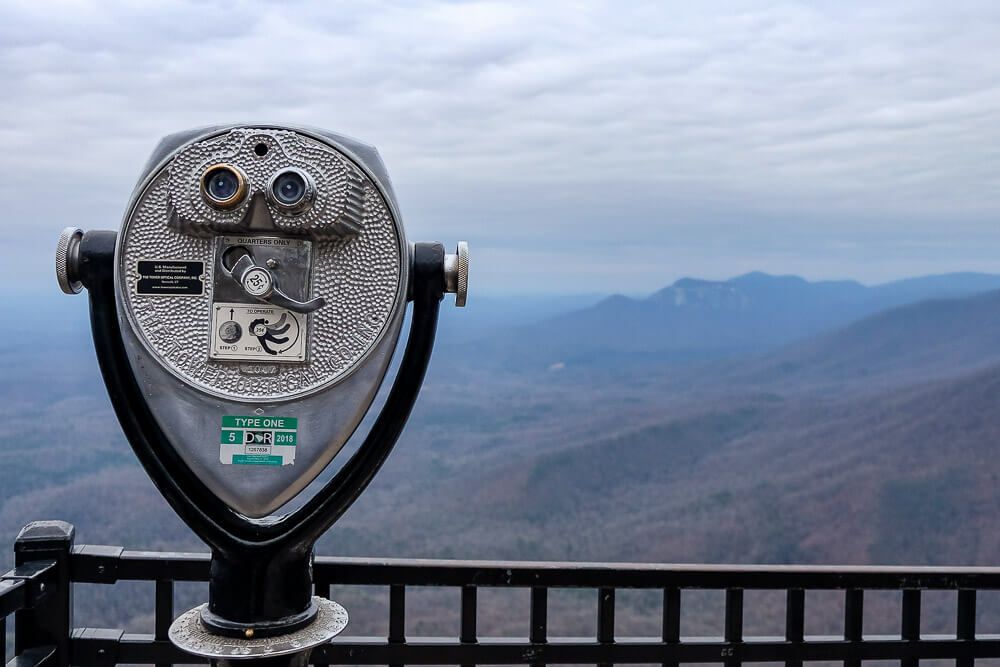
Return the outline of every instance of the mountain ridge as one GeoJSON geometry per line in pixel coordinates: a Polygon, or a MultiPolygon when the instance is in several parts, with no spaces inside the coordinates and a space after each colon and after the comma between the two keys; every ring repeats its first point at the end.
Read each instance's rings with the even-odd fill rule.
{"type": "Polygon", "coordinates": [[[465,362],[519,370],[573,364],[601,366],[629,365],[668,362],[685,364],[769,351],[848,324],[885,309],[931,298],[953,298],[1000,288],[1000,275],[970,273],[940,274],[869,286],[848,280],[810,282],[798,276],[778,276],[752,271],[721,282],[685,277],[640,299],[615,293],[591,305],[522,326],[493,331],[457,350],[465,362]]]}

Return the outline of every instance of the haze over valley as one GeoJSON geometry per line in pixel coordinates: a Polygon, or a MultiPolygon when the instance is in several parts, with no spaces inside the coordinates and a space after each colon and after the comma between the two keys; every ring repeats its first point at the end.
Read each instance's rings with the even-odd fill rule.
{"type": "MultiPolygon", "coordinates": [[[[404,436],[371,488],[320,543],[319,553],[369,556],[694,562],[995,564],[1000,548],[1000,505],[994,449],[1000,430],[1000,276],[977,274],[932,276],[874,286],[751,273],[725,281],[680,280],[646,297],[585,296],[471,299],[465,312],[445,301],[438,343],[426,385],[404,436]]],[[[36,299],[35,318],[16,322],[0,348],[7,379],[4,390],[0,536],[7,545],[27,519],[62,518],[77,525],[78,541],[155,549],[203,549],[168,508],[135,462],[112,414],[93,359],[84,297],[36,299]]],[[[103,593],[80,597],[79,606],[92,619],[142,627],[149,617],[141,602],[103,593]]],[[[348,592],[374,611],[358,621],[376,623],[382,603],[370,593],[348,592]]],[[[623,622],[643,623],[642,603],[624,604],[623,622]]],[[[505,628],[502,614],[485,614],[486,627],[505,628]]]]}

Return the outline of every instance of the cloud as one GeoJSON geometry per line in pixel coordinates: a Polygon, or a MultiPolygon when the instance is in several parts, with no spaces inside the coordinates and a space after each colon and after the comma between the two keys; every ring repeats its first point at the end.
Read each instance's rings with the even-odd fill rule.
{"type": "Polygon", "coordinates": [[[142,163],[160,136],[184,128],[218,122],[260,120],[324,126],[378,145],[396,186],[412,239],[471,240],[482,290],[651,290],[682,274],[722,277],[749,268],[876,280],[912,273],[958,269],[1000,270],[1000,260],[985,250],[1000,241],[1000,7],[994,3],[843,2],[753,3],[470,2],[318,3],[13,3],[0,7],[0,201],[5,232],[27,249],[5,265],[26,285],[50,280],[51,248],[61,226],[115,227],[142,163]]]}

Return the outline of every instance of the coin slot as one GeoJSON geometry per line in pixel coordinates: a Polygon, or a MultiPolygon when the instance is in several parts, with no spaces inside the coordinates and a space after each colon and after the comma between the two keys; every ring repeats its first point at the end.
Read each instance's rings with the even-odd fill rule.
{"type": "Polygon", "coordinates": [[[252,260],[252,254],[243,246],[234,246],[224,250],[222,257],[222,266],[228,271],[232,271],[233,268],[238,260],[245,256],[250,256],[252,260]]]}

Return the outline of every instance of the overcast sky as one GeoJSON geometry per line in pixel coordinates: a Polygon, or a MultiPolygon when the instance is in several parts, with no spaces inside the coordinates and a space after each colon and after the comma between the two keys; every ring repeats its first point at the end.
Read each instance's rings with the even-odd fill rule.
{"type": "Polygon", "coordinates": [[[473,292],[648,292],[684,275],[719,278],[755,269],[817,278],[850,277],[872,282],[910,275],[958,270],[1000,271],[1000,2],[939,2],[534,2],[521,4],[458,2],[183,3],[163,5],[35,1],[0,5],[0,223],[10,244],[3,266],[26,284],[54,285],[51,267],[55,240],[61,227],[116,228],[143,161],[163,134],[204,124],[258,120],[316,125],[348,134],[378,146],[393,178],[410,240],[471,241],[473,292]]]}

